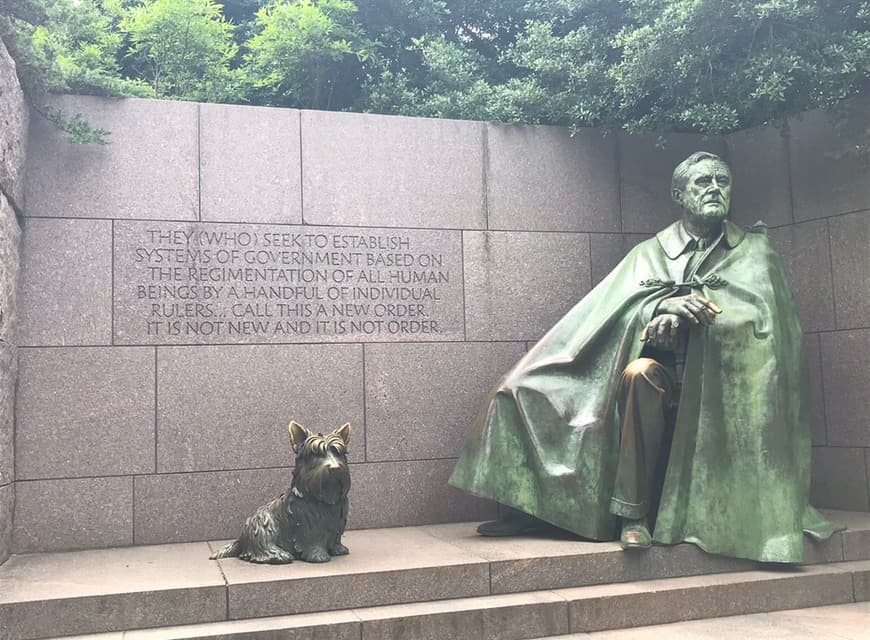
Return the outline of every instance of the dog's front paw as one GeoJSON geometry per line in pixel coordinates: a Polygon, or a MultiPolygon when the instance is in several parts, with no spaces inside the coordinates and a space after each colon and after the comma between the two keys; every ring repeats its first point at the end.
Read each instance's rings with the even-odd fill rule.
{"type": "Polygon", "coordinates": [[[330,555],[325,548],[315,547],[314,548],[306,549],[301,556],[304,561],[312,563],[319,563],[328,562],[330,559],[330,555]]]}
{"type": "Polygon", "coordinates": [[[345,555],[349,554],[349,549],[341,543],[335,543],[329,547],[328,551],[331,556],[338,556],[345,555]]]}

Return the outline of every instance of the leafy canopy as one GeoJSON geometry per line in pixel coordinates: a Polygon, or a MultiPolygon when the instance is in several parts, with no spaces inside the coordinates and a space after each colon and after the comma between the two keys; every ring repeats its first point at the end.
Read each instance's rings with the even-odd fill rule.
{"type": "Polygon", "coordinates": [[[870,0],[225,0],[224,6],[213,0],[0,0],[0,35],[16,58],[28,95],[37,97],[46,91],[128,95],[431,116],[656,131],[726,132],[758,125],[813,108],[831,108],[844,99],[870,91],[870,0]]]}
{"type": "Polygon", "coordinates": [[[256,11],[255,33],[246,44],[247,51],[244,69],[258,102],[271,105],[327,109],[349,106],[359,94],[362,65],[374,56],[374,42],[367,39],[362,29],[354,20],[356,6],[349,0],[280,0],[256,11]]]}
{"type": "Polygon", "coordinates": [[[130,37],[126,55],[133,59],[133,66],[139,76],[147,81],[157,96],[216,102],[233,100],[238,97],[236,73],[230,69],[230,64],[238,53],[238,47],[233,40],[234,26],[223,17],[222,7],[213,0],[145,0],[143,3],[128,10],[119,25],[121,31],[130,37]]]}

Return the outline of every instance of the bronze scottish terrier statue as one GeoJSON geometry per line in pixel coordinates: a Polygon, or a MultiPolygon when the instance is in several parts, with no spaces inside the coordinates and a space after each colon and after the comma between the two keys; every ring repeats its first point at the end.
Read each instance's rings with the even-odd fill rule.
{"type": "Polygon", "coordinates": [[[285,564],[297,559],[309,562],[328,562],[332,556],[349,554],[348,549],[341,542],[347,520],[350,479],[346,455],[351,430],[350,423],[326,435],[311,432],[294,421],[289,424],[290,439],[296,458],[291,485],[287,491],[259,509],[246,520],[239,538],[213,555],[211,559],[234,557],[254,563],[285,564]]]}

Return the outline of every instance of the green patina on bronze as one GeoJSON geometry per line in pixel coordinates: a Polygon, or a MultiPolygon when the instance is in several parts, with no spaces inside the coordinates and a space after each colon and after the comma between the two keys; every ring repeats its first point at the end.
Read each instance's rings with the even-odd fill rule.
{"type": "Polygon", "coordinates": [[[662,543],[692,542],[708,552],[762,561],[794,563],[803,560],[803,532],[822,540],[838,529],[809,505],[810,440],[801,375],[802,333],[782,263],[771,247],[763,225],[744,230],[726,220],[721,240],[729,247],[688,283],[683,282],[687,260],[680,221],[635,247],[617,267],[542,338],[498,385],[478,417],[449,483],[480,497],[493,499],[579,535],[596,540],[618,539],[620,519],[611,513],[621,422],[615,398],[624,367],[641,354],[641,334],[661,301],[689,287],[723,309],[711,326],[693,327],[688,333],[682,392],[652,540],[662,543]]]}

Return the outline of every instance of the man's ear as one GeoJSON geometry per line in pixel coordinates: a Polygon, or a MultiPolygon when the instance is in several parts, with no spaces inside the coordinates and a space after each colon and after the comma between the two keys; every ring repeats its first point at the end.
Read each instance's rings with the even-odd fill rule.
{"type": "Polygon", "coordinates": [[[292,420],[288,427],[291,443],[294,452],[297,453],[306,440],[311,434],[306,428],[292,420]]]}
{"type": "Polygon", "coordinates": [[[673,201],[682,206],[682,198],[683,192],[679,189],[672,189],[671,193],[673,201]]]}
{"type": "Polygon", "coordinates": [[[348,445],[351,433],[351,427],[350,423],[346,423],[340,428],[335,430],[334,433],[340,437],[343,441],[346,447],[348,445]]]}

